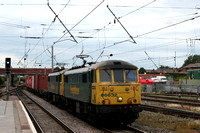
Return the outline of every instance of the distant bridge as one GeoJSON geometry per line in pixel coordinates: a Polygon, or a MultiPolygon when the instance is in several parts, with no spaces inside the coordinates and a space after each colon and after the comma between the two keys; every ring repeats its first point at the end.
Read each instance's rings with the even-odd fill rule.
{"type": "MultiPolygon", "coordinates": [[[[52,69],[48,68],[11,68],[10,71],[11,76],[12,74],[15,75],[15,74],[20,75],[33,75],[37,74],[46,75],[52,72],[52,69]]],[[[6,74],[6,69],[4,68],[0,68],[0,74],[6,74]]]]}

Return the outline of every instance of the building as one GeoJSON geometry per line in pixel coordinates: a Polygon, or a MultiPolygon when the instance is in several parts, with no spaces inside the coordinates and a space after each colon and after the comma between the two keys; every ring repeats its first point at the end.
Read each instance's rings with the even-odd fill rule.
{"type": "Polygon", "coordinates": [[[182,72],[186,73],[188,70],[200,69],[200,63],[192,63],[194,64],[190,64],[186,66],[182,67],[182,72]]]}

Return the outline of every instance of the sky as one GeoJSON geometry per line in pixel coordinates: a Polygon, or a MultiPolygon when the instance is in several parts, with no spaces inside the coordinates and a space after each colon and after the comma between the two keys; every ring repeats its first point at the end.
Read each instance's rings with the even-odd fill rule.
{"type": "Polygon", "coordinates": [[[106,60],[122,60],[127,61],[135,65],[139,68],[152,69],[162,66],[168,66],[177,68],[181,67],[189,55],[200,54],[200,0],[122,0],[50,0],[0,0],[0,68],[5,68],[5,58],[11,58],[13,68],[51,68],[53,56],[53,63],[55,68],[58,64],[63,65],[67,68],[74,66],[82,65],[82,57],[89,62],[98,62],[106,60]]]}

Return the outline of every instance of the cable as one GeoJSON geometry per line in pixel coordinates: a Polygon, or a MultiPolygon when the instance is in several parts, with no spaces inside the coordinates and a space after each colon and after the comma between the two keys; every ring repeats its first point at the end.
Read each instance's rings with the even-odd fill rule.
{"type": "MultiPolygon", "coordinates": [[[[104,0],[99,4],[88,14],[82,19],[74,26],[70,29],[70,31],[76,26],[83,20],[88,16],[98,7],[104,2],[104,0]]],[[[30,63],[31,63],[41,55],[47,50],[50,48],[50,47],[46,49],[42,52],[42,53],[35,57],[30,63]]],[[[54,42],[53,45],[57,42],[59,42],[61,41],[59,40],[65,36],[64,35],[66,35],[66,33],[59,39],[57,40],[59,41],[54,42]]],[[[71,48],[75,46],[74,44],[72,47],[69,48],[71,48]]],[[[55,12],[53,13],[56,15],[55,12]]],[[[50,6],[49,8],[51,9],[50,6]]],[[[49,3],[48,2],[48,4],[49,4],[49,3]]],[[[58,16],[56,16],[56,17],[57,17],[58,16]]],[[[78,43],[78,42],[77,41],[77,43],[78,43]]],[[[76,43],[76,45],[77,45],[77,44],[76,43]]]]}
{"type": "Polygon", "coordinates": [[[122,19],[121,18],[126,16],[139,10],[155,2],[157,0],[154,0],[140,7],[135,10],[128,13],[119,17],[118,18],[118,19],[122,19]]]}
{"type": "Polygon", "coordinates": [[[78,43],[74,37],[64,24],[55,12],[50,6],[49,3],[49,0],[47,0],[48,2],[47,4],[50,9],[54,14],[55,15],[54,22],[56,18],[58,19],[61,24],[62,24],[65,29],[70,35],[70,37],[72,37],[74,41],[74,42],[78,43]]]}
{"type": "MultiPolygon", "coordinates": [[[[108,23],[107,25],[103,26],[104,27],[97,30],[95,30],[97,31],[93,33],[86,38],[80,41],[79,44],[84,42],[86,40],[90,38],[94,35],[101,31],[102,30],[106,27],[112,23],[108,23]]],[[[77,45],[78,44],[76,44],[72,46],[66,49],[65,49],[57,54],[55,55],[58,55],[66,51],[66,50],[71,48],[77,45]]]]}
{"type": "Polygon", "coordinates": [[[116,16],[109,7],[107,4],[107,7],[112,14],[119,23],[121,26],[126,32],[133,41],[133,43],[137,43],[136,42],[127,30],[122,24],[116,16]]]}
{"type": "Polygon", "coordinates": [[[193,20],[199,17],[200,17],[200,16],[198,16],[188,19],[182,21],[174,24],[169,25],[165,27],[151,31],[140,35],[135,36],[137,37],[142,36],[155,32],[156,32],[160,30],[162,30],[176,25],[189,21],[193,20]]]}
{"type": "MultiPolygon", "coordinates": [[[[79,24],[86,18],[95,10],[104,2],[104,1],[104,0],[100,2],[102,3],[100,3],[93,9],[85,16],[77,23],[69,30],[71,31],[73,29],[79,24]]],[[[66,32],[64,35],[59,38],[56,42],[60,41],[66,34],[66,32]]]]}
{"type": "MultiPolygon", "coordinates": [[[[200,15],[189,19],[184,20],[180,22],[175,23],[161,28],[148,32],[138,35],[132,38],[135,38],[149,34],[162,30],[173,26],[178,25],[185,22],[193,20],[200,17],[200,15]]],[[[129,39],[123,41],[122,42],[129,41],[131,40],[129,39]]],[[[112,44],[114,45],[119,44],[117,41],[116,43],[112,44]]],[[[110,47],[110,46],[109,45],[109,47],[110,47]]],[[[120,42],[120,43],[121,43],[121,42],[120,42]]]]}
{"type": "MultiPolygon", "coordinates": [[[[29,3],[31,4],[17,3],[0,3],[1,6],[10,6],[8,5],[13,6],[35,6],[42,5],[46,6],[46,4],[39,4],[41,3],[35,4],[33,4],[29,3]]],[[[157,8],[164,9],[186,9],[190,10],[193,9],[191,10],[195,9],[199,9],[199,7],[184,7],[186,6],[182,7],[169,7],[159,6],[161,7],[155,6],[156,7],[152,6],[150,7],[145,7],[148,8],[155,8],[159,9],[157,8]]],[[[129,7],[133,7],[137,8],[139,6],[124,5],[112,5],[112,7],[125,8],[129,7]]],[[[75,4],[68,4],[68,6],[96,6],[94,5],[89,5],[75,4]]],[[[53,5],[59,5],[57,6],[62,5],[67,5],[65,4],[59,3],[61,4],[50,4],[53,5]]]]}
{"type": "Polygon", "coordinates": [[[10,26],[10,27],[23,28],[21,29],[31,28],[28,26],[26,26],[15,24],[3,22],[0,22],[0,25],[10,26]]]}

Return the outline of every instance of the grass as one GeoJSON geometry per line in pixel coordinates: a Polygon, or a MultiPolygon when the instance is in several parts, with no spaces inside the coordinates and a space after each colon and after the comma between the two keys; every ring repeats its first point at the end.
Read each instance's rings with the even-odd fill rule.
{"type": "Polygon", "coordinates": [[[200,120],[196,120],[187,118],[181,118],[173,116],[161,114],[159,113],[155,113],[147,111],[143,111],[142,113],[141,111],[139,118],[135,121],[141,124],[142,123],[143,125],[150,126],[154,128],[158,128],[165,129],[171,131],[179,132],[184,133],[199,133],[200,131],[200,120]]]}

